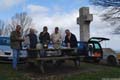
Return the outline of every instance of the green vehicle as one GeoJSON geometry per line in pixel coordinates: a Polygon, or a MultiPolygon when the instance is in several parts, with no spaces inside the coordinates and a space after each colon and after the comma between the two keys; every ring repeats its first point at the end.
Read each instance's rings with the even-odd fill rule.
{"type": "Polygon", "coordinates": [[[103,57],[103,50],[101,46],[100,42],[104,41],[109,40],[108,38],[98,37],[93,37],[89,39],[88,42],[83,42],[79,41],[78,44],[78,53],[80,56],[84,56],[84,60],[83,58],[84,61],[93,62],[99,62],[103,57]]]}

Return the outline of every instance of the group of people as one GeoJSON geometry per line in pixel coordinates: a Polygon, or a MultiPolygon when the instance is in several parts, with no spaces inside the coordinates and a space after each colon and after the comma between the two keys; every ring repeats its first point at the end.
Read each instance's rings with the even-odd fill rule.
{"type": "MultiPolygon", "coordinates": [[[[57,27],[55,27],[55,29],[53,33],[51,35],[49,34],[47,26],[45,26],[44,25],[43,30],[44,31],[40,32],[39,37],[39,42],[41,43],[43,48],[48,48],[48,45],[51,41],[52,43],[54,48],[60,48],[61,44],[63,40],[62,39],[60,31],[59,33],[59,28],[57,27]]],[[[20,50],[22,46],[22,42],[24,42],[24,40],[21,35],[21,27],[22,26],[18,25],[16,26],[16,30],[11,32],[10,37],[11,49],[12,47],[13,53],[13,64],[12,62],[13,66],[13,70],[14,68],[16,71],[17,67],[17,64],[19,56],[20,50]]],[[[65,32],[66,34],[64,42],[66,47],[73,48],[77,47],[77,40],[75,35],[71,33],[69,29],[66,29],[65,32]]],[[[36,48],[36,46],[38,42],[37,36],[34,31],[34,29],[30,29],[29,35],[28,33],[26,36],[27,37],[29,37],[29,43],[30,41],[29,48],[36,48]]]]}

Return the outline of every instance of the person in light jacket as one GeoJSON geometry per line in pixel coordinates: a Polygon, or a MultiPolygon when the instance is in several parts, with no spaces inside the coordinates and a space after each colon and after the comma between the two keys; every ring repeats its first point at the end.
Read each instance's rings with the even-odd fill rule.
{"type": "Polygon", "coordinates": [[[61,40],[62,42],[60,31],[59,33],[59,28],[57,27],[55,27],[55,29],[54,33],[51,34],[51,40],[53,44],[53,47],[56,48],[60,48],[61,46],[61,40]]]}

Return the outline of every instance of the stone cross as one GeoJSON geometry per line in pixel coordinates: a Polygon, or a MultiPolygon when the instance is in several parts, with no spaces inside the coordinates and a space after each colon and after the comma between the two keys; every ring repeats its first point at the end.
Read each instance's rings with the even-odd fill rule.
{"type": "Polygon", "coordinates": [[[77,24],[81,25],[80,26],[80,41],[88,41],[90,37],[90,23],[93,19],[93,15],[89,13],[89,7],[82,7],[81,9],[80,7],[79,13],[79,17],[77,19],[77,24]]]}

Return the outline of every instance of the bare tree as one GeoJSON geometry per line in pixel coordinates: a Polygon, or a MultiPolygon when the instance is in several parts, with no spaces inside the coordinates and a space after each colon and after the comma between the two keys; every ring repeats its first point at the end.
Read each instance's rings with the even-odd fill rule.
{"type": "Polygon", "coordinates": [[[5,25],[4,21],[0,20],[0,36],[5,35],[5,29],[6,25],[5,25]]]}
{"type": "Polygon", "coordinates": [[[113,34],[120,34],[120,23],[119,25],[120,19],[120,0],[90,0],[91,3],[97,6],[101,6],[105,8],[105,12],[100,16],[103,17],[103,20],[109,22],[110,24],[115,26],[115,28],[113,32],[113,34]]]}
{"type": "Polygon", "coordinates": [[[10,25],[11,30],[14,30],[16,26],[17,25],[21,25],[22,29],[22,35],[26,34],[31,26],[32,24],[32,19],[29,15],[28,17],[28,14],[25,12],[22,13],[18,13],[13,16],[11,20],[12,20],[11,23],[11,27],[10,25]]]}
{"type": "Polygon", "coordinates": [[[91,3],[97,6],[109,7],[112,6],[116,7],[120,7],[120,0],[90,0],[91,3]]]}

